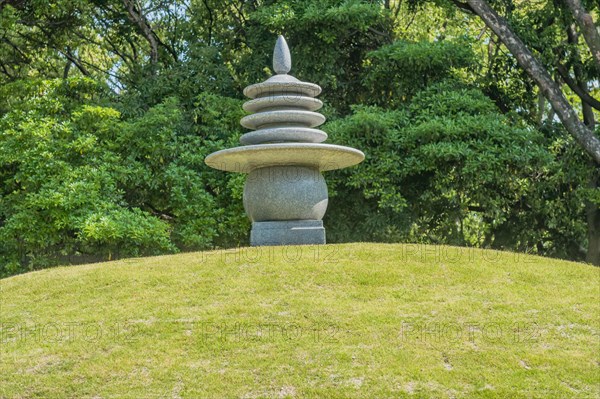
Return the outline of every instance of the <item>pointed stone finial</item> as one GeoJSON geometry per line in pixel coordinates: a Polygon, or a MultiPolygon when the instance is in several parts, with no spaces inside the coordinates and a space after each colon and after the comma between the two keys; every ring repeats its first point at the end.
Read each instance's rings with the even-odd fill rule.
{"type": "Polygon", "coordinates": [[[291,69],[291,57],[288,46],[285,39],[282,35],[279,35],[274,49],[273,56],[273,65],[274,71],[278,74],[287,74],[291,69]]]}

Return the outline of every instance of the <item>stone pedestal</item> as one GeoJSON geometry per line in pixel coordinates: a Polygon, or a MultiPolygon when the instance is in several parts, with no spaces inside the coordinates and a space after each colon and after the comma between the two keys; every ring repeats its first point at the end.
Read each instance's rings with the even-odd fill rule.
{"type": "Polygon", "coordinates": [[[250,241],[250,246],[292,245],[317,245],[326,243],[325,229],[321,220],[288,220],[284,221],[253,222],[252,227],[250,241]]]}

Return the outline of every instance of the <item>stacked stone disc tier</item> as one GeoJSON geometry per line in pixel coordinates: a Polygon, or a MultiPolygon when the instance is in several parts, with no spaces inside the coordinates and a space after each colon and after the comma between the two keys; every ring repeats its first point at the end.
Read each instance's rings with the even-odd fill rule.
{"type": "Polygon", "coordinates": [[[243,126],[254,131],[244,134],[240,139],[242,146],[211,153],[205,160],[208,166],[225,171],[248,173],[244,189],[244,207],[252,223],[250,242],[251,246],[274,245],[323,244],[326,240],[322,220],[328,205],[327,187],[321,172],[355,165],[364,159],[364,153],[353,148],[321,143],[328,138],[325,132],[316,128],[325,122],[325,117],[316,111],[322,107],[322,102],[315,98],[322,91],[318,85],[301,81],[287,74],[291,68],[291,57],[283,35],[278,37],[273,56],[273,65],[276,75],[261,83],[248,86],[243,93],[251,99],[242,107],[251,114],[240,120],[243,126]]]}

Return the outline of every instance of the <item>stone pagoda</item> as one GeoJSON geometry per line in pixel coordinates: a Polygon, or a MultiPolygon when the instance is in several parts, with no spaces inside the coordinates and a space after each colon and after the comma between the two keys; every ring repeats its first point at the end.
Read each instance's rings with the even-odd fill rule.
{"type": "Polygon", "coordinates": [[[276,74],[264,82],[245,87],[244,94],[251,99],[242,106],[250,115],[242,118],[241,123],[244,127],[254,130],[243,135],[240,139],[242,146],[215,152],[207,156],[205,161],[208,166],[221,170],[248,174],[244,188],[243,201],[246,212],[252,222],[250,245],[255,246],[274,245],[325,244],[325,231],[322,220],[328,205],[327,187],[321,172],[348,167],[363,162],[364,154],[357,149],[331,144],[322,144],[328,137],[324,131],[315,128],[325,122],[325,117],[316,111],[322,107],[322,102],[315,98],[322,91],[318,85],[301,81],[288,74],[291,69],[291,56],[284,36],[278,36],[273,55],[273,69],[276,74]]]}

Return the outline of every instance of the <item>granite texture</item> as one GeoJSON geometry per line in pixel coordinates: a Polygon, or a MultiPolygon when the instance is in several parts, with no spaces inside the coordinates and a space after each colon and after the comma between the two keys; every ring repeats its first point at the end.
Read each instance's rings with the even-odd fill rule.
{"type": "Polygon", "coordinates": [[[296,126],[315,127],[325,123],[325,117],[318,113],[310,111],[300,110],[277,110],[275,111],[267,111],[249,115],[241,119],[240,123],[243,126],[250,129],[258,129],[264,126],[296,126]]]}
{"type": "Polygon", "coordinates": [[[253,222],[250,239],[250,246],[268,246],[291,245],[321,245],[326,243],[326,234],[321,220],[290,220],[292,221],[253,222]]]}
{"type": "Polygon", "coordinates": [[[245,111],[254,113],[266,110],[289,109],[302,109],[310,111],[315,111],[321,108],[323,104],[320,100],[311,97],[295,94],[290,95],[277,95],[257,98],[244,103],[243,108],[245,111]]]}
{"type": "Polygon", "coordinates": [[[248,173],[257,168],[278,165],[289,165],[315,167],[320,171],[329,171],[344,168],[358,164],[364,159],[364,154],[360,151],[352,148],[330,144],[316,143],[276,143],[272,144],[249,145],[218,151],[209,155],[205,160],[206,164],[213,168],[231,172],[248,173]]]}
{"type": "Polygon", "coordinates": [[[319,143],[325,141],[328,136],[324,131],[316,129],[299,127],[278,127],[280,128],[263,129],[259,131],[251,132],[245,134],[240,137],[240,143],[243,145],[250,145],[267,143],[288,142],[296,142],[319,143]]]}
{"type": "Polygon", "coordinates": [[[289,166],[273,166],[253,170],[248,176],[245,183],[243,197],[244,207],[251,221],[299,220],[309,219],[321,220],[327,210],[328,198],[327,187],[324,178],[316,168],[289,166]]]}
{"type": "Polygon", "coordinates": [[[291,57],[287,43],[285,39],[282,35],[279,35],[276,44],[274,48],[273,57],[273,67],[274,71],[278,74],[287,74],[291,69],[292,64],[291,57]]]}
{"type": "Polygon", "coordinates": [[[243,90],[244,95],[252,99],[260,97],[279,95],[284,95],[288,96],[297,95],[301,95],[311,97],[315,97],[320,94],[321,89],[318,85],[310,83],[298,81],[293,83],[292,82],[278,81],[271,78],[270,79],[262,83],[255,84],[247,87],[243,90]]]}

